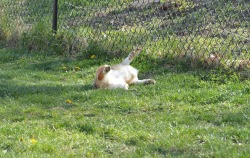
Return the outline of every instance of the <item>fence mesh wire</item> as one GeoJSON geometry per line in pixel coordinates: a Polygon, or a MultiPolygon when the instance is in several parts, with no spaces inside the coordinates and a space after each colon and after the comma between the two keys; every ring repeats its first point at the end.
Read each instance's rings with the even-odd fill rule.
{"type": "Polygon", "coordinates": [[[53,37],[44,35],[52,34],[51,28],[52,24],[53,5],[53,1],[49,0],[0,0],[0,37],[1,45],[5,47],[16,46],[17,43],[26,46],[31,49],[45,49],[45,45],[49,47],[64,48],[59,50],[71,54],[96,49],[111,55],[119,55],[123,53],[131,51],[135,46],[139,46],[143,47],[144,53],[154,56],[168,58],[172,58],[180,60],[187,59],[192,62],[216,66],[220,65],[242,69],[250,68],[250,4],[249,0],[59,0],[58,31],[57,39],[61,39],[60,42],[53,44],[53,37]]]}

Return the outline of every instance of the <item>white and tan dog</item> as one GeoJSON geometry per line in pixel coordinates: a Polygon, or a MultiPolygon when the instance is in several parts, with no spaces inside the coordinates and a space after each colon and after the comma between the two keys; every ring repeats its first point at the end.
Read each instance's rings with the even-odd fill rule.
{"type": "Polygon", "coordinates": [[[157,82],[156,81],[151,79],[147,79],[139,80],[138,77],[138,70],[129,65],[137,54],[138,55],[141,51],[142,50],[137,48],[137,49],[133,51],[129,54],[127,58],[126,58],[119,64],[114,66],[104,65],[98,68],[96,72],[96,75],[94,83],[94,87],[97,88],[105,88],[109,89],[122,88],[127,90],[130,84],[154,84],[157,82]]]}

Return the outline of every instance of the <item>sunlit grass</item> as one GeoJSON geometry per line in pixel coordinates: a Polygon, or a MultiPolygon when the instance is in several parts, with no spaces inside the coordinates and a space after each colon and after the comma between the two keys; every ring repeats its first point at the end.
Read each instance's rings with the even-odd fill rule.
{"type": "Polygon", "coordinates": [[[0,157],[250,157],[249,135],[250,121],[250,91],[249,70],[244,68],[236,73],[225,61],[243,59],[247,61],[249,57],[249,50],[247,29],[249,25],[246,14],[249,4],[241,0],[235,8],[236,3],[220,1],[206,1],[206,8],[199,8],[202,3],[196,3],[180,0],[172,3],[166,1],[140,9],[131,7],[132,0],[116,1],[81,1],[75,0],[59,2],[60,13],[58,31],[56,35],[51,34],[51,2],[37,1],[33,3],[10,3],[6,0],[0,3],[7,5],[1,10],[3,14],[0,18],[0,46],[9,47],[5,49],[0,49],[0,157]],[[144,46],[141,55],[131,64],[140,70],[139,78],[152,78],[156,80],[157,84],[147,86],[141,85],[131,86],[129,90],[97,90],[92,87],[93,80],[96,68],[102,64],[117,64],[137,45],[144,46]],[[205,68],[207,59],[211,53],[218,53],[221,57],[221,65],[212,69],[205,68]],[[23,9],[27,10],[21,16],[15,14],[21,13],[23,9]],[[9,49],[16,46],[19,50],[9,49]],[[195,57],[198,63],[192,63],[195,57]]]}
{"type": "MultiPolygon", "coordinates": [[[[0,157],[59,157],[63,155],[67,157],[139,157],[147,156],[152,157],[176,156],[185,157],[249,157],[249,120],[250,114],[249,101],[250,88],[249,80],[243,80],[235,73],[229,73],[217,71],[199,70],[193,71],[180,63],[164,66],[168,61],[158,63],[154,63],[154,59],[149,60],[142,54],[132,63],[141,70],[140,77],[149,76],[157,81],[156,85],[144,86],[132,86],[130,91],[118,90],[96,90],[91,87],[96,67],[104,62],[98,57],[86,59],[82,57],[78,59],[68,59],[64,57],[48,56],[36,54],[31,54],[8,50],[1,50],[0,79],[0,124],[0,157]],[[146,64],[152,66],[142,66],[146,64]]],[[[105,62],[110,64],[120,62],[120,58],[105,62]]]]}

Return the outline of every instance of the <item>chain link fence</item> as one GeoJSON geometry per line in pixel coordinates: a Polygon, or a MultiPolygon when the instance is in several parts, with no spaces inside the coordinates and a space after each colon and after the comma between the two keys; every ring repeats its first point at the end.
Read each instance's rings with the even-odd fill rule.
{"type": "Polygon", "coordinates": [[[248,69],[250,66],[250,0],[58,0],[58,27],[57,34],[52,34],[53,0],[0,0],[0,43],[2,47],[14,47],[19,46],[24,47],[30,50],[45,50],[75,55],[79,53],[105,53],[108,55],[117,56],[127,53],[137,46],[143,47],[144,53],[153,57],[162,58],[166,58],[189,61],[192,66],[200,63],[210,66],[221,66],[240,69],[248,69]]]}

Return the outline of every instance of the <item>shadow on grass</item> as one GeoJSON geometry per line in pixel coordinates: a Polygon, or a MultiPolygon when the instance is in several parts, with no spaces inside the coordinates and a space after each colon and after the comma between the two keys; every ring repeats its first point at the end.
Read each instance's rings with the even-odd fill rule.
{"type": "MultiPolygon", "coordinates": [[[[140,56],[136,58],[132,65],[140,71],[139,77],[154,78],[154,75],[160,75],[168,73],[185,73],[187,72],[192,73],[195,75],[199,75],[202,80],[213,80],[214,76],[218,75],[223,77],[216,78],[216,81],[222,83],[231,75],[234,74],[234,71],[225,69],[218,67],[212,70],[214,74],[210,75],[211,73],[210,69],[198,62],[197,62],[195,67],[191,64],[189,59],[182,60],[178,60],[175,58],[168,57],[156,58],[146,54],[140,54],[140,56]]],[[[40,84],[40,83],[29,85],[22,85],[12,80],[15,76],[7,74],[0,74],[2,80],[0,84],[0,96],[3,97],[10,96],[15,98],[17,97],[35,94],[43,94],[55,96],[65,93],[69,93],[71,91],[75,92],[79,92],[88,91],[93,89],[91,83],[86,85],[69,85],[63,86],[59,84],[51,85],[40,84]]],[[[85,69],[93,67],[97,67],[103,64],[103,63],[108,64],[114,59],[112,57],[106,54],[100,54],[100,59],[86,59],[82,56],[78,58],[74,59],[67,59],[59,57],[47,56],[40,55],[43,57],[37,61],[32,63],[32,59],[28,59],[23,61],[25,66],[21,68],[25,70],[40,71],[55,71],[60,72],[61,70],[57,68],[63,65],[74,67],[79,65],[81,68],[85,69]],[[104,59],[108,59],[107,63],[104,59]]],[[[11,56],[6,56],[5,62],[8,63],[8,59],[13,62],[12,58],[14,59],[18,59],[18,52],[16,56],[15,56],[14,52],[10,52],[11,56]]],[[[32,58],[32,55],[28,54],[31,58],[32,58]]],[[[37,58],[38,55],[33,55],[37,58]]],[[[4,52],[8,52],[6,49],[4,52]]],[[[96,73],[93,71],[93,75],[96,73]]],[[[19,63],[16,64],[18,67],[19,63]]]]}
{"type": "Polygon", "coordinates": [[[160,146],[161,145],[157,145],[153,144],[155,145],[149,145],[148,147],[150,152],[151,151],[153,153],[157,153],[164,156],[177,157],[187,156],[190,157],[195,157],[195,156],[197,152],[197,151],[194,150],[196,149],[190,149],[186,148],[186,149],[174,147],[164,147],[164,145],[160,146]]]}
{"type": "Polygon", "coordinates": [[[101,65],[101,64],[103,61],[103,59],[101,59],[99,60],[86,58],[82,56],[81,56],[77,58],[54,57],[56,58],[54,60],[53,57],[48,59],[48,61],[40,61],[36,63],[32,63],[27,66],[26,65],[26,69],[44,71],[54,71],[63,70],[62,67],[65,66],[71,69],[73,69],[77,67],[79,67],[83,69],[90,68],[96,65],[101,65]]]}
{"type": "Polygon", "coordinates": [[[92,85],[91,84],[83,85],[74,85],[70,86],[58,85],[22,85],[18,84],[13,81],[7,81],[5,82],[1,82],[0,85],[0,97],[4,97],[8,96],[16,98],[31,95],[40,94],[53,96],[57,97],[55,96],[61,95],[65,93],[69,93],[71,91],[78,92],[82,92],[92,90],[94,89],[92,85]]]}
{"type": "Polygon", "coordinates": [[[18,60],[19,60],[22,54],[23,53],[19,53],[18,51],[18,54],[15,50],[11,49],[0,49],[0,63],[4,64],[7,63],[14,62],[18,60]]]}

